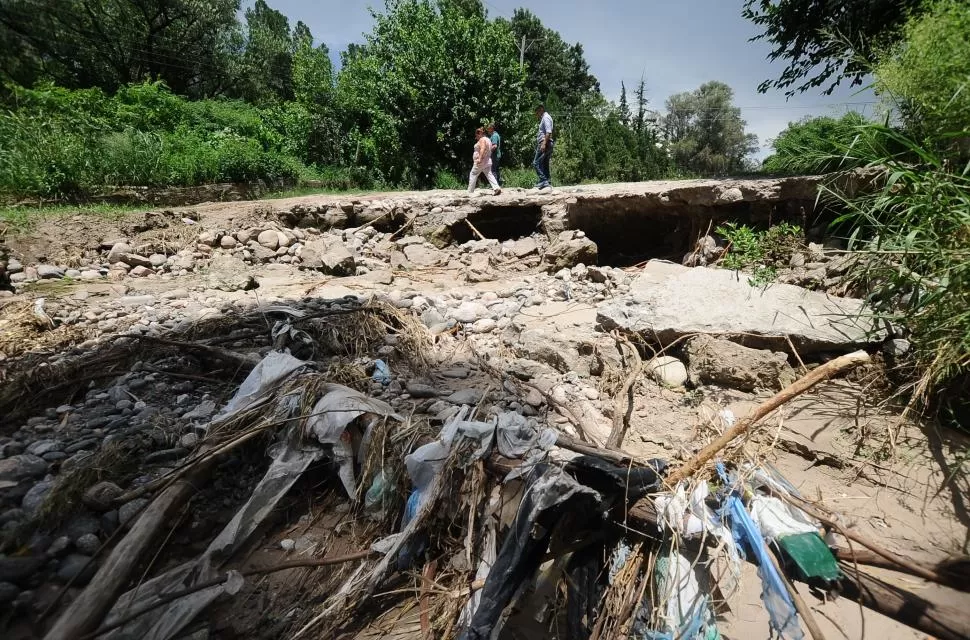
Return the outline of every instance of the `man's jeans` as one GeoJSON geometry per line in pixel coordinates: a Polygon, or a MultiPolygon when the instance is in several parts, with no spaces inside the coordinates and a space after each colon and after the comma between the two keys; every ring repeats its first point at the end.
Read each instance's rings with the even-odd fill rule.
{"type": "Polygon", "coordinates": [[[500,158],[495,154],[491,155],[492,168],[492,172],[496,179],[497,183],[501,186],[502,182],[501,178],[500,163],[500,158]]]}
{"type": "Polygon", "coordinates": [[[553,144],[548,144],[544,153],[541,149],[541,146],[537,144],[533,165],[538,176],[538,185],[539,187],[550,185],[551,178],[549,164],[553,149],[553,144]]]}

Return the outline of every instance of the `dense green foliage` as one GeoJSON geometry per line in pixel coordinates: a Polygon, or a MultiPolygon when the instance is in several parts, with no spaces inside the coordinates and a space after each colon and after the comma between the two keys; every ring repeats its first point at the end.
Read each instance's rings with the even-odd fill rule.
{"type": "Polygon", "coordinates": [[[775,225],[763,230],[757,230],[747,225],[729,222],[716,227],[715,233],[727,241],[726,251],[720,265],[727,269],[748,270],[752,274],[748,281],[754,286],[763,286],[775,280],[777,265],[787,265],[792,255],[802,244],[803,231],[800,227],[786,223],[775,225]]]}
{"type": "Polygon", "coordinates": [[[773,174],[813,174],[826,173],[852,167],[853,158],[844,156],[843,152],[852,146],[856,138],[866,131],[864,125],[868,122],[866,118],[857,112],[850,112],[839,118],[826,116],[820,117],[810,117],[791,123],[771,142],[774,152],[763,161],[762,167],[765,172],[773,174]]]}
{"type": "Polygon", "coordinates": [[[504,175],[525,186],[534,154],[537,103],[545,102],[556,123],[557,143],[552,172],[556,183],[645,180],[671,175],[713,175],[738,170],[752,144],[727,86],[713,82],[669,104],[670,142],[649,109],[643,81],[629,101],[624,86],[619,106],[605,99],[578,43],[567,43],[529,10],[517,9],[511,18],[490,19],[481,0],[387,0],[383,10],[374,12],[373,31],[341,53],[341,70],[335,74],[326,44],[316,43],[308,27],[257,0],[240,15],[238,0],[52,0],[41,8],[25,0],[0,0],[0,195],[6,197],[74,198],[111,185],[191,185],[216,181],[284,181],[313,178],[332,188],[461,186],[470,161],[475,128],[495,121],[502,135],[504,175]]]}
{"type": "Polygon", "coordinates": [[[724,83],[713,81],[704,84],[695,91],[676,94],[668,98],[665,126],[671,154],[676,164],[698,174],[705,175],[724,175],[745,170],[745,158],[757,148],[757,136],[745,132],[746,122],[742,119],[740,109],[733,105],[733,91],[724,83]]]}
{"type": "Polygon", "coordinates": [[[767,40],[772,46],[770,60],[786,60],[788,64],[778,79],[765,81],[758,87],[763,93],[772,88],[786,91],[789,96],[806,90],[819,88],[829,94],[844,80],[858,86],[870,71],[880,49],[898,40],[907,16],[918,14],[923,8],[924,0],[745,0],[742,15],[763,30],[754,40],[767,40]]]}
{"type": "Polygon", "coordinates": [[[909,22],[905,28],[905,40],[887,52],[874,70],[877,91],[892,97],[899,106],[906,125],[913,134],[922,137],[936,133],[970,131],[970,3],[954,0],[942,0],[931,5],[925,14],[909,22]]]}

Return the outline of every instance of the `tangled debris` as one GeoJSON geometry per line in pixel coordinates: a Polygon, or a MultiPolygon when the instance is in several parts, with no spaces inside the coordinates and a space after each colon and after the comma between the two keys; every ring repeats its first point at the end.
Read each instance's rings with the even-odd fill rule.
{"type": "MultiPolygon", "coordinates": [[[[100,549],[97,572],[46,633],[45,638],[177,638],[217,610],[233,611],[235,601],[259,587],[250,582],[273,572],[300,571],[311,598],[301,603],[282,595],[276,605],[287,612],[272,628],[275,637],[374,637],[391,624],[399,637],[485,639],[524,617],[567,638],[718,638],[717,614],[731,607],[745,560],[757,563],[771,628],[782,638],[801,638],[816,625],[789,582],[797,579],[830,594],[849,593],[863,604],[942,638],[965,637],[970,629],[958,612],[869,577],[858,568],[866,557],[832,553],[837,538],[866,546],[884,559],[936,582],[954,584],[952,576],[907,560],[842,530],[820,504],[810,503],[772,469],[749,460],[738,443],[761,418],[819,382],[869,359],[862,351],[829,362],[778,393],[688,461],[642,460],[616,449],[584,443],[536,419],[486,406],[483,393],[476,404],[458,401],[432,417],[403,414],[365,391],[389,383],[386,362],[361,364],[356,389],[332,381],[337,371],[374,347],[375,336],[396,333],[413,357],[400,365],[421,368],[434,359],[420,324],[390,307],[342,299],[313,314],[276,307],[236,319],[236,344],[258,316],[277,319],[259,338],[273,345],[261,358],[205,342],[215,331],[196,327],[190,337],[116,340],[83,359],[66,361],[42,375],[72,377],[95,362],[150,361],[178,351],[208,364],[249,371],[235,392],[201,429],[192,453],[148,483],[107,500],[114,506],[142,502],[123,537],[100,549]],[[143,570],[182,512],[227,456],[256,447],[272,460],[241,506],[198,555],[143,570]],[[299,559],[267,567],[245,567],[246,550],[302,476],[321,463],[338,481],[322,508],[342,511],[354,524],[332,523],[327,544],[304,550],[299,559]]],[[[492,384],[516,388],[510,377],[493,370],[492,384]]]]}

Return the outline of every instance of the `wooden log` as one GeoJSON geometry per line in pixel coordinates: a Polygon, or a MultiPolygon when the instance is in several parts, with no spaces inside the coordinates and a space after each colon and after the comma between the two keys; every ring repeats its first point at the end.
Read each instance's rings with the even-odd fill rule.
{"type": "Polygon", "coordinates": [[[696,456],[668,475],[668,483],[672,486],[691,476],[718,454],[734,440],[741,436],[746,436],[753,426],[770,413],[821,382],[864,363],[870,362],[870,356],[865,352],[860,350],[837,358],[816,368],[757,407],[753,413],[729,429],[699,452],[696,456]]]}
{"type": "Polygon", "coordinates": [[[129,582],[132,572],[147,557],[153,553],[160,538],[164,537],[175,515],[195,492],[204,479],[203,472],[207,466],[168,487],[138,516],[129,532],[112,551],[89,584],[62,614],[45,636],[45,640],[75,640],[96,629],[129,582]]]}
{"type": "Polygon", "coordinates": [[[917,595],[861,572],[856,572],[850,563],[842,562],[842,569],[846,576],[842,581],[842,593],[845,597],[858,602],[863,606],[940,640],[964,640],[970,637],[970,618],[966,606],[959,608],[937,602],[917,595]]]}

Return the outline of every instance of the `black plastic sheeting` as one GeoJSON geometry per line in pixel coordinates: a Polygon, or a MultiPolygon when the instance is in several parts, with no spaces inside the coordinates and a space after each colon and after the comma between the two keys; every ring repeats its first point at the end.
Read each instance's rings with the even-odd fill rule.
{"type": "MultiPolygon", "coordinates": [[[[594,457],[584,456],[573,460],[563,469],[547,464],[536,465],[526,482],[526,490],[510,529],[507,533],[481,592],[481,601],[467,629],[459,636],[459,640],[488,640],[501,620],[503,612],[523,583],[535,574],[541,564],[554,531],[567,516],[572,532],[597,529],[603,525],[606,514],[619,504],[625,506],[659,488],[661,477],[667,466],[663,460],[654,460],[649,467],[621,467],[594,457]]],[[[567,570],[572,580],[570,587],[570,612],[568,616],[571,638],[587,638],[598,601],[596,583],[602,567],[603,544],[597,544],[575,553],[567,570]]]]}

